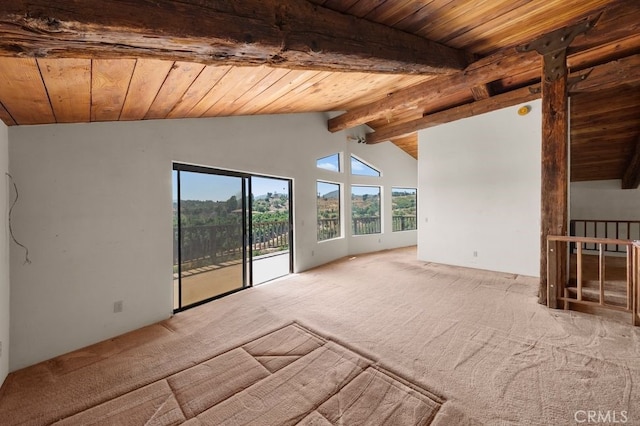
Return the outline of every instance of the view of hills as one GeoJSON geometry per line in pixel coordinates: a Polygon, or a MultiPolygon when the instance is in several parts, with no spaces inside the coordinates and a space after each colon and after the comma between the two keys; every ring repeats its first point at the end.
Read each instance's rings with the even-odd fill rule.
{"type": "MultiPolygon", "coordinates": [[[[201,200],[181,200],[180,204],[181,208],[181,218],[183,226],[192,226],[215,225],[236,223],[240,223],[242,219],[242,207],[241,196],[233,196],[225,201],[201,200]]],[[[252,209],[254,222],[288,221],[289,201],[287,194],[280,194],[268,193],[254,197],[252,209]]],[[[174,216],[174,225],[177,224],[177,203],[175,200],[173,204],[174,216]]]]}

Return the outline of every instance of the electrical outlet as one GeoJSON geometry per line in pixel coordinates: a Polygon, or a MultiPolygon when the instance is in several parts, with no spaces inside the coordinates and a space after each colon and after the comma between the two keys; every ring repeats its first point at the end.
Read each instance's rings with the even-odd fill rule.
{"type": "Polygon", "coordinates": [[[477,251],[473,251],[473,257],[478,257],[478,252],[477,251]]]}
{"type": "Polygon", "coordinates": [[[113,305],[113,311],[114,313],[118,313],[123,311],[123,301],[115,301],[113,305]]]}

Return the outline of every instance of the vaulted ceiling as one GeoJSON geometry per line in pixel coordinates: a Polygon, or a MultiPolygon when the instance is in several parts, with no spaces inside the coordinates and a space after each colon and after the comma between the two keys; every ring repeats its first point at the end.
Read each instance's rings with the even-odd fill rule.
{"type": "Polygon", "coordinates": [[[531,42],[545,36],[554,42],[566,35],[569,27],[587,25],[569,44],[567,61],[570,75],[572,180],[621,179],[631,172],[640,153],[640,4],[635,0],[240,0],[233,1],[181,0],[64,0],[4,0],[0,6],[0,117],[7,125],[184,118],[322,111],[341,111],[328,122],[328,131],[348,130],[365,124],[373,131],[367,135],[367,144],[390,140],[413,156],[418,157],[416,130],[539,98],[542,73],[542,55],[527,48],[531,42]]]}

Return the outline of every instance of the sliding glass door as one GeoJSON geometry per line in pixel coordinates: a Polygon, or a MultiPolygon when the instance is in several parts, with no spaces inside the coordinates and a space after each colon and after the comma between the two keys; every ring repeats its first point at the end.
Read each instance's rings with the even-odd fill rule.
{"type": "Polygon", "coordinates": [[[292,266],[291,249],[292,235],[291,196],[291,181],[284,179],[252,176],[250,181],[251,193],[251,213],[252,245],[251,249],[252,269],[252,281],[254,285],[260,284],[291,273],[292,266]]]}
{"type": "Polygon", "coordinates": [[[292,269],[291,181],[286,179],[269,178],[240,173],[179,164],[174,164],[173,178],[174,182],[173,206],[174,216],[174,310],[180,310],[197,305],[255,284],[259,284],[290,273],[292,269]]]}
{"type": "Polygon", "coordinates": [[[174,248],[174,288],[174,309],[179,309],[201,303],[245,287],[246,283],[246,219],[246,177],[229,174],[213,173],[207,169],[200,170],[192,167],[176,165],[179,170],[174,170],[176,190],[174,196],[174,248]]]}

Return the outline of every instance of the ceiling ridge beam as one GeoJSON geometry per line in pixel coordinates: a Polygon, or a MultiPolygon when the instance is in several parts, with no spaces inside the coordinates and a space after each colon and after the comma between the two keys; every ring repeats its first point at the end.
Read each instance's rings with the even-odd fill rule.
{"type": "Polygon", "coordinates": [[[624,173],[621,185],[621,189],[637,189],[640,185],[640,136],[638,136],[636,142],[635,151],[624,173]]]}
{"type": "Polygon", "coordinates": [[[328,71],[353,71],[401,74],[448,74],[462,70],[467,65],[466,54],[462,51],[397,29],[331,10],[304,0],[164,0],[68,0],[61,2],[46,0],[3,0],[0,6],[0,56],[23,57],[149,58],[216,64],[254,66],[258,65],[328,71]]]}

